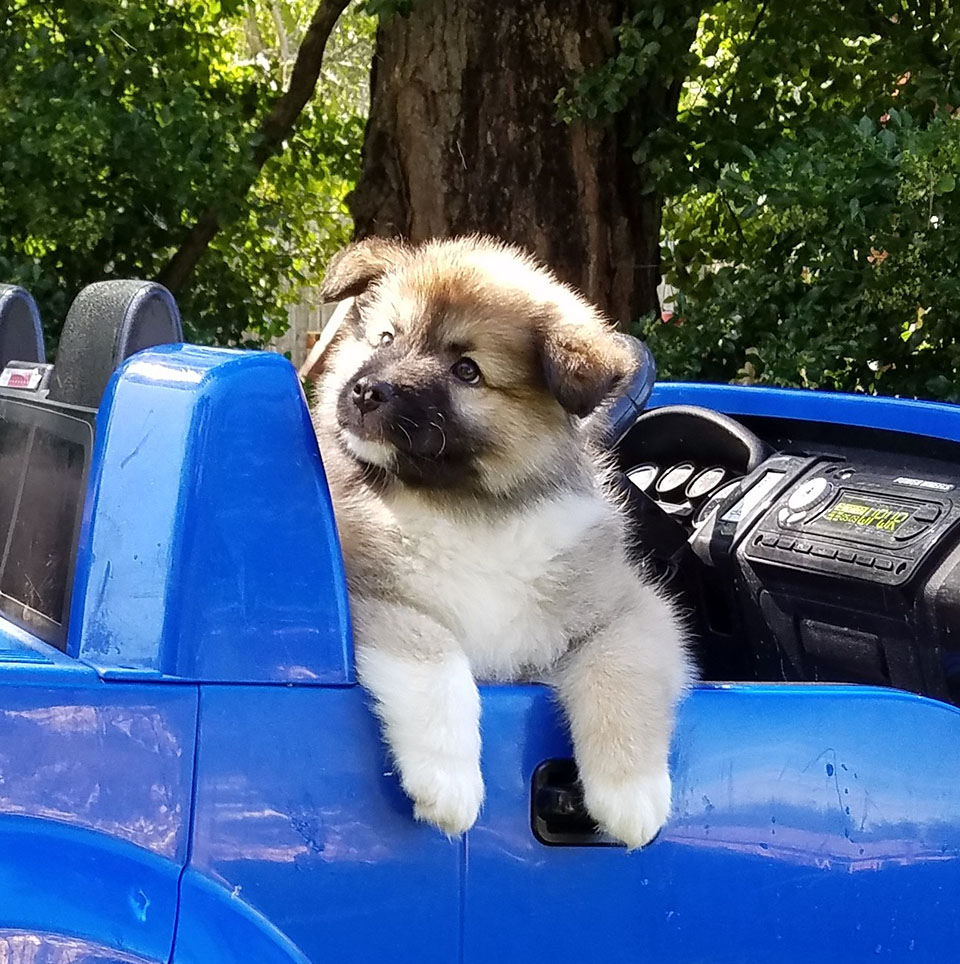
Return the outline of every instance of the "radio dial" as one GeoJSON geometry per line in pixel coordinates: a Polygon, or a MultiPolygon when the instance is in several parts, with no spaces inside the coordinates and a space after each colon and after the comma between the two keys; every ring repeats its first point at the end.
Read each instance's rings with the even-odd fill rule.
{"type": "Polygon", "coordinates": [[[830,489],[830,485],[827,479],[822,477],[816,477],[805,482],[793,491],[787,501],[787,507],[794,513],[798,513],[808,509],[824,499],[830,489]]]}

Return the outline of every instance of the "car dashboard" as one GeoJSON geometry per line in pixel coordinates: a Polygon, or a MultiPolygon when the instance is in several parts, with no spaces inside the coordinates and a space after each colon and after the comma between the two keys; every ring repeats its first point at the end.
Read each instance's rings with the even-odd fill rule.
{"type": "Polygon", "coordinates": [[[623,488],[632,514],[638,560],[663,578],[682,601],[691,625],[702,676],[709,680],[840,682],[892,686],[960,705],[960,444],[923,435],[777,417],[749,416],[735,418],[698,406],[668,405],[646,411],[618,444],[623,488]]]}

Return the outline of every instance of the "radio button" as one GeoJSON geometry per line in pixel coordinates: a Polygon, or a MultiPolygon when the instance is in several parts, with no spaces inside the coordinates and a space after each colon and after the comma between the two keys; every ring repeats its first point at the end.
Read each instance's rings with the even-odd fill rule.
{"type": "Polygon", "coordinates": [[[838,550],[836,557],[840,562],[851,563],[854,561],[856,555],[853,551],[847,550],[838,550]]]}
{"type": "Polygon", "coordinates": [[[793,550],[796,540],[788,537],[780,537],[777,541],[776,546],[781,549],[788,551],[793,550]]]}
{"type": "Polygon", "coordinates": [[[816,477],[803,483],[791,493],[786,503],[788,508],[795,513],[809,508],[821,500],[827,493],[829,489],[829,483],[827,479],[822,477],[816,477]]]}
{"type": "Polygon", "coordinates": [[[797,541],[794,547],[793,551],[799,553],[805,554],[810,552],[812,548],[810,542],[797,541]]]}
{"type": "Polygon", "coordinates": [[[777,518],[778,524],[782,527],[794,526],[806,519],[807,513],[803,511],[793,512],[786,507],[782,507],[778,512],[777,518]]]}
{"type": "Polygon", "coordinates": [[[882,557],[877,557],[875,564],[875,568],[884,571],[892,571],[894,567],[894,562],[890,559],[882,557]]]}
{"type": "Polygon", "coordinates": [[[894,533],[894,537],[896,541],[906,541],[925,531],[929,528],[929,523],[918,521],[915,519],[904,522],[894,533]]]}
{"type": "Polygon", "coordinates": [[[837,555],[837,551],[834,547],[823,545],[814,545],[812,549],[812,555],[828,559],[834,559],[837,555]]]}
{"type": "Polygon", "coordinates": [[[857,565],[868,567],[873,567],[876,561],[875,556],[858,553],[855,560],[857,565]]]}
{"type": "Polygon", "coordinates": [[[934,522],[939,516],[941,511],[939,506],[932,504],[927,504],[919,508],[914,514],[913,519],[919,522],[934,522]]]}

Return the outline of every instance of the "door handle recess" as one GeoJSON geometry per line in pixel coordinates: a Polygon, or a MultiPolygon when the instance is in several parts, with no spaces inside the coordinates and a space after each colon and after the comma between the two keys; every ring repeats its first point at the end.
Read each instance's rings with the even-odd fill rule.
{"type": "Polygon", "coordinates": [[[531,788],[531,824],[534,835],[541,843],[553,846],[623,846],[618,841],[600,831],[586,809],[575,760],[569,759],[550,759],[539,764],[533,774],[531,788]]]}

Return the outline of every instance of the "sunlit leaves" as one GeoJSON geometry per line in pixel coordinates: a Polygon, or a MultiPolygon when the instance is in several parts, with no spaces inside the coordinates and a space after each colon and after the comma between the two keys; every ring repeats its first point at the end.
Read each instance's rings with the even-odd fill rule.
{"type": "Polygon", "coordinates": [[[960,283],[955,266],[960,243],[960,140],[952,113],[960,104],[960,13],[953,4],[887,0],[840,4],[830,0],[727,0],[701,5],[693,44],[677,42],[682,32],[662,30],[678,7],[655,0],[634,0],[615,39],[616,49],[606,63],[573,81],[561,102],[566,117],[585,116],[598,122],[636,123],[657,84],[679,76],[684,84],[677,115],[634,130],[638,191],[657,190],[667,198],[663,222],[665,280],[679,292],[668,321],[646,324],[665,375],[960,397],[960,283]],[[652,60],[643,54],[659,44],[652,60]]]}
{"type": "Polygon", "coordinates": [[[230,342],[273,335],[285,320],[285,302],[297,296],[300,284],[316,280],[326,255],[344,239],[348,222],[342,200],[357,171],[364,109],[363,77],[369,63],[371,20],[361,13],[348,13],[331,46],[337,52],[314,103],[308,106],[285,154],[270,161],[249,193],[251,142],[256,123],[278,91],[284,68],[277,43],[258,52],[250,49],[243,25],[266,9],[280,9],[288,30],[286,55],[293,56],[313,9],[309,3],[169,2],[162,0],[75,0],[53,5],[11,0],[0,43],[0,280],[25,283],[40,300],[50,337],[54,339],[70,299],[81,285],[106,277],[154,276],[200,213],[212,205],[223,211],[225,226],[198,269],[193,285],[180,296],[190,332],[199,339],[230,342]]]}
{"type": "Polygon", "coordinates": [[[646,327],[663,371],[675,377],[692,377],[960,399],[960,279],[955,265],[960,243],[960,206],[951,185],[960,166],[960,118],[940,114],[919,127],[908,113],[891,109],[883,126],[843,118],[807,130],[764,151],[745,167],[727,166],[713,195],[688,195],[671,216],[676,240],[665,252],[665,268],[680,291],[674,317],[682,324],[649,323],[646,327]]]}

